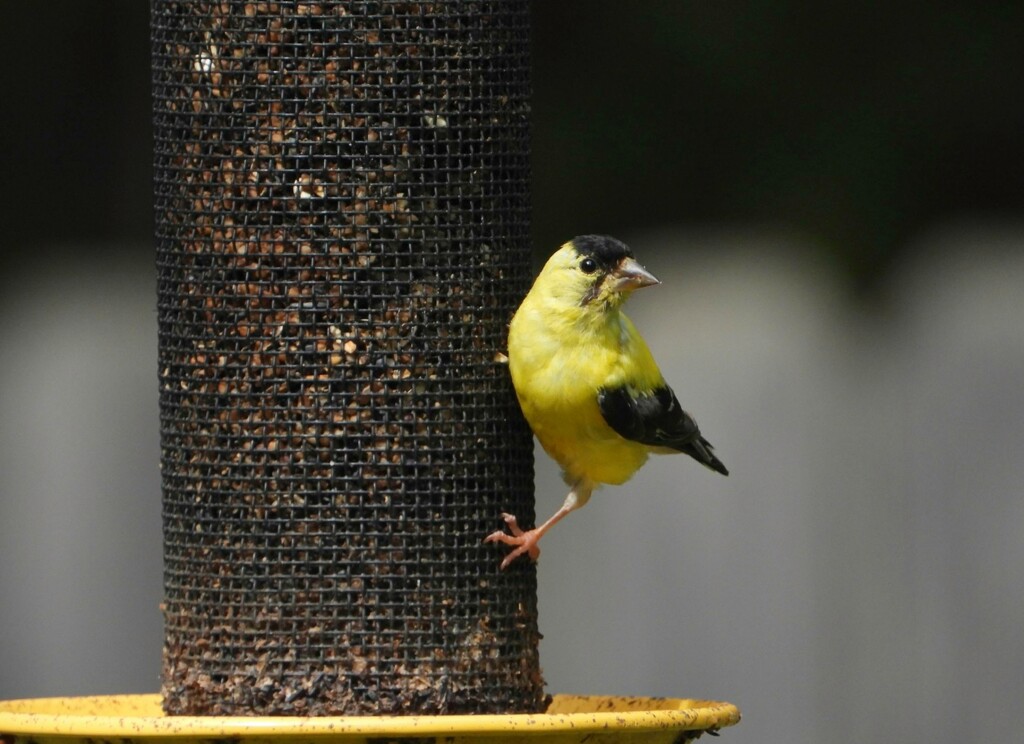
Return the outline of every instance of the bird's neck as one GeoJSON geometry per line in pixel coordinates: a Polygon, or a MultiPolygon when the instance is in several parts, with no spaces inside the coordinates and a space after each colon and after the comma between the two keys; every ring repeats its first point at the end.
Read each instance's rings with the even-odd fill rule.
{"type": "Polygon", "coordinates": [[[611,344],[618,343],[625,333],[625,327],[624,316],[617,307],[606,306],[601,308],[594,308],[590,311],[580,314],[576,320],[576,331],[585,343],[596,342],[604,344],[611,344]]]}

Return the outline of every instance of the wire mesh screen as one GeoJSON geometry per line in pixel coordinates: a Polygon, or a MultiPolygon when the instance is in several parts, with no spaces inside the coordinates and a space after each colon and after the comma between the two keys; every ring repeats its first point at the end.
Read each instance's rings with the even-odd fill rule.
{"type": "Polygon", "coordinates": [[[538,711],[545,705],[538,663],[535,571],[526,560],[500,572],[501,548],[481,543],[506,510],[532,518],[532,443],[500,360],[509,318],[529,283],[528,114],[528,0],[410,2],[153,2],[151,6],[155,131],[155,169],[165,580],[164,708],[171,714],[374,714],[538,711]]]}

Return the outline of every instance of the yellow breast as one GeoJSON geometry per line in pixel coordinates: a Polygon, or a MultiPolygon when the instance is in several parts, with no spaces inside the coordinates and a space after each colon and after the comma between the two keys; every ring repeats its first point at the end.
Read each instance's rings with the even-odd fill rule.
{"type": "Polygon", "coordinates": [[[639,392],[649,391],[661,382],[661,376],[646,346],[627,317],[617,312],[602,316],[601,322],[580,313],[552,312],[550,308],[524,303],[511,323],[509,338],[509,364],[513,382],[525,417],[544,448],[562,467],[569,481],[585,478],[595,482],[617,484],[624,482],[643,464],[650,452],[646,446],[623,438],[608,426],[599,409],[598,394],[601,389],[627,385],[639,392]]]}

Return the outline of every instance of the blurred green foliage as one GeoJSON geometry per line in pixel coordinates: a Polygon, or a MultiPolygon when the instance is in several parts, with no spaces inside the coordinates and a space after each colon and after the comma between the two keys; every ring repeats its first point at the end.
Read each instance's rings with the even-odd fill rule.
{"type": "Polygon", "coordinates": [[[756,223],[791,232],[829,255],[859,284],[872,283],[913,236],[933,222],[970,215],[1020,214],[1024,201],[1024,56],[1021,45],[1024,3],[831,2],[747,1],[622,3],[605,0],[546,2],[534,1],[534,232],[546,246],[582,231],[622,232],[652,226],[715,222],[756,223]]]}
{"type": "MultiPolygon", "coordinates": [[[[534,0],[534,230],[539,253],[580,232],[622,233],[648,227],[749,222],[790,233],[824,253],[860,285],[870,285],[918,232],[937,222],[964,217],[1019,217],[1024,200],[1024,54],[1021,50],[1024,3],[896,2],[886,3],[731,0],[614,2],[610,0],[534,0]]],[[[0,52],[0,77],[5,95],[0,156],[6,244],[21,246],[149,241],[151,230],[148,4],[137,0],[79,3],[65,0],[52,3],[14,3],[5,8],[5,42],[0,52]]]]}

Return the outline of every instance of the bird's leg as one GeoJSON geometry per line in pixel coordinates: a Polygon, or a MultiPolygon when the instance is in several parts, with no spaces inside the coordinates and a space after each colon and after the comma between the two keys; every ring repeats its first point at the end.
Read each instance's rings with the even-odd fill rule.
{"type": "Polygon", "coordinates": [[[515,548],[502,560],[500,568],[505,569],[514,560],[525,553],[534,561],[538,559],[540,551],[538,544],[541,537],[566,515],[586,504],[595,486],[584,478],[574,483],[562,506],[546,521],[538,527],[525,531],[520,528],[514,515],[503,513],[502,516],[512,534],[497,530],[486,538],[484,542],[500,542],[515,548]]]}

